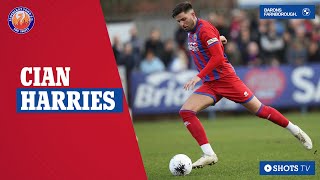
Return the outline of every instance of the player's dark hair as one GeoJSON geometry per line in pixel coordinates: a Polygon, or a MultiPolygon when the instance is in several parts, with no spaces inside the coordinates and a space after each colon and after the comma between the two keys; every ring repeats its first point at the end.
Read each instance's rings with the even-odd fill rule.
{"type": "Polygon", "coordinates": [[[172,17],[174,18],[179,14],[183,12],[185,13],[190,10],[193,9],[191,3],[189,2],[183,2],[178,4],[177,4],[173,10],[172,13],[172,17]]]}

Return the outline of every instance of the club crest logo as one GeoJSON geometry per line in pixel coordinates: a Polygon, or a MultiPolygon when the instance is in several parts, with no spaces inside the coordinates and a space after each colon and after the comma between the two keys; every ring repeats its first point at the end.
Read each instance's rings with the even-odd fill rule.
{"type": "Polygon", "coordinates": [[[28,32],[33,28],[35,20],[34,15],[31,10],[25,7],[20,6],[15,8],[9,13],[8,20],[8,24],[11,30],[16,33],[19,34],[24,34],[28,32]]]}

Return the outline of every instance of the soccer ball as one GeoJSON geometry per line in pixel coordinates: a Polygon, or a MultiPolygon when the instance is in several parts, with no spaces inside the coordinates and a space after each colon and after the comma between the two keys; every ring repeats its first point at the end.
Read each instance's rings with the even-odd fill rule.
{"type": "Polygon", "coordinates": [[[177,154],[170,160],[169,167],[170,172],[175,176],[183,176],[187,175],[191,172],[192,168],[192,162],[190,158],[187,155],[183,154],[177,154]]]}

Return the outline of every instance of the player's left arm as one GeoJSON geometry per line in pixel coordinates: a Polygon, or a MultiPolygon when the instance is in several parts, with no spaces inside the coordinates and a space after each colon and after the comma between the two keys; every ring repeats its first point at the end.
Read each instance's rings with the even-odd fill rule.
{"type": "Polygon", "coordinates": [[[216,34],[210,29],[205,29],[200,35],[200,37],[202,41],[207,47],[211,56],[206,66],[200,72],[197,76],[201,79],[205,77],[206,75],[210,73],[216,68],[222,64],[225,60],[225,59],[222,47],[220,43],[221,43],[216,34]]]}
{"type": "Polygon", "coordinates": [[[220,36],[220,42],[221,40],[222,44],[226,45],[224,44],[227,44],[227,38],[225,36],[221,35],[220,36]]]}

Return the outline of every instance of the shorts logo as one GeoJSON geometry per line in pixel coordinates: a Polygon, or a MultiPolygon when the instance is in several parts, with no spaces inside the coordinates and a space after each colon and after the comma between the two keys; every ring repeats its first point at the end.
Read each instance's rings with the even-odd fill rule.
{"type": "Polygon", "coordinates": [[[183,125],[187,126],[191,124],[189,121],[187,121],[183,123],[185,124],[183,125]]]}
{"type": "Polygon", "coordinates": [[[246,97],[249,95],[247,91],[245,91],[244,94],[245,98],[246,97]]]}
{"type": "Polygon", "coordinates": [[[15,8],[9,13],[8,20],[8,24],[11,30],[16,33],[19,34],[24,34],[28,32],[33,28],[35,20],[34,16],[31,10],[25,7],[20,6],[15,8]]]}

